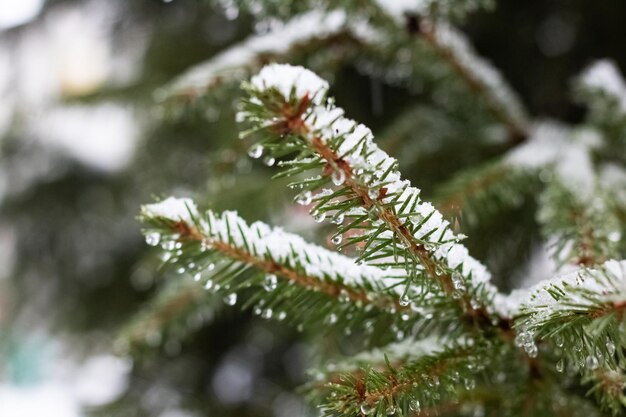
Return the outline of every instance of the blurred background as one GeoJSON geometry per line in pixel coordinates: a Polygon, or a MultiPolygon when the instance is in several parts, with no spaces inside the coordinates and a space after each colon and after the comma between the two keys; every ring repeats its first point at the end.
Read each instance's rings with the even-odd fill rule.
{"type": "MultiPolygon", "coordinates": [[[[224,1],[174,0],[0,0],[0,417],[60,416],[300,416],[311,412],[293,389],[306,381],[305,367],[315,354],[307,341],[316,337],[223,305],[217,300],[205,299],[181,322],[166,331],[141,324],[139,331],[127,326],[166,282],[178,279],[176,272],[162,267],[158,251],[145,244],[136,218],[140,205],[168,195],[191,196],[216,209],[238,209],[247,220],[261,219],[315,239],[317,224],[293,204],[283,181],[270,182],[271,169],[248,159],[234,120],[237,94],[218,96],[219,106],[209,106],[184,117],[172,117],[155,102],[155,92],[182,71],[245,38],[268,28],[224,1]],[[141,333],[141,344],[131,346],[120,335],[141,333]]],[[[584,116],[570,94],[570,80],[595,58],[611,57],[626,71],[626,1],[528,0],[523,2],[502,1],[493,11],[474,14],[462,25],[479,51],[496,65],[519,93],[532,114],[576,122],[584,116]]],[[[346,65],[331,73],[332,92],[348,113],[380,134],[407,104],[432,105],[432,96],[403,90],[365,73],[356,65],[346,65]]],[[[518,276],[505,273],[530,260],[538,235],[533,217],[516,212],[520,238],[506,246],[485,244],[501,235],[499,230],[484,230],[469,243],[474,254],[498,273],[503,290],[515,287],[518,276]]],[[[452,170],[431,162],[442,158],[457,170],[490,153],[470,152],[463,145],[444,149],[434,141],[419,148],[422,164],[412,164],[415,153],[402,152],[401,168],[428,196],[434,184],[449,178],[452,170]]],[[[349,351],[350,345],[329,342],[323,349],[349,351]]],[[[394,143],[382,134],[380,145],[394,155],[394,143]]]]}

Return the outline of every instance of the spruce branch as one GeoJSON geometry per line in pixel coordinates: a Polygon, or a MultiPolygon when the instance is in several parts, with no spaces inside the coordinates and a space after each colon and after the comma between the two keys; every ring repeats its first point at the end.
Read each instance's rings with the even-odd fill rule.
{"type": "Polygon", "coordinates": [[[591,196],[591,200],[583,201],[569,188],[554,180],[541,194],[538,217],[542,226],[542,230],[550,245],[550,251],[558,267],[569,264],[591,267],[600,264],[609,259],[618,257],[621,238],[619,223],[615,210],[610,203],[608,192],[597,185],[595,193],[591,196]]]}
{"type": "Polygon", "coordinates": [[[327,385],[327,400],[322,408],[326,416],[386,416],[391,414],[408,415],[421,412],[422,407],[427,408],[454,400],[458,400],[458,392],[475,390],[475,373],[485,369],[486,363],[476,359],[490,349],[481,342],[476,344],[462,343],[450,343],[420,357],[397,366],[392,366],[390,358],[385,357],[386,368],[376,369],[370,366],[353,373],[347,373],[327,385]]]}
{"type": "Polygon", "coordinates": [[[365,332],[370,332],[381,323],[395,328],[404,333],[414,326],[425,322],[425,318],[400,303],[398,299],[403,290],[398,284],[405,271],[392,269],[384,271],[379,268],[355,264],[352,259],[307,243],[299,237],[268,226],[259,222],[249,225],[233,212],[225,212],[220,216],[210,211],[201,215],[191,200],[170,198],[159,203],[143,206],[141,218],[147,226],[146,235],[148,240],[161,242],[162,246],[171,253],[170,262],[175,263],[181,273],[188,272],[205,283],[205,287],[225,295],[226,304],[235,304],[238,294],[249,289],[253,291],[249,298],[249,304],[257,303],[263,316],[283,319],[288,315],[291,322],[328,323],[337,326],[353,326],[353,321],[366,324],[365,332]],[[202,272],[210,272],[209,276],[201,277],[202,272]]]}
{"type": "Polygon", "coordinates": [[[446,21],[424,18],[419,23],[420,33],[425,40],[468,86],[477,95],[483,97],[489,111],[509,130],[512,142],[520,142],[528,138],[530,122],[520,101],[499,72],[489,63],[477,54],[463,34],[446,21]]]}
{"type": "Polygon", "coordinates": [[[330,183],[335,184],[336,190],[324,190],[316,196],[316,204],[312,211],[316,215],[333,213],[343,219],[345,212],[355,218],[352,222],[339,228],[336,241],[341,243],[341,235],[354,229],[356,237],[349,238],[344,245],[364,243],[360,259],[370,262],[382,259],[402,259],[410,278],[436,291],[431,282],[437,282],[441,291],[449,297],[458,299],[470,316],[480,320],[489,313],[485,311],[495,290],[489,282],[490,277],[485,267],[469,255],[440,213],[429,203],[422,202],[419,196],[420,190],[411,186],[397,171],[397,161],[376,146],[371,131],[366,127],[344,117],[343,111],[326,98],[328,84],[313,73],[301,67],[273,64],[266,67],[244,87],[250,96],[243,101],[241,117],[253,126],[243,137],[255,132],[261,136],[261,142],[251,148],[253,157],[259,157],[265,148],[271,157],[292,156],[283,175],[291,176],[313,169],[321,169],[323,175],[292,184],[306,189],[301,194],[308,204],[312,198],[312,191],[330,183]]]}
{"type": "Polygon", "coordinates": [[[537,349],[536,340],[548,339],[557,347],[562,350],[564,358],[577,368],[593,371],[602,366],[613,370],[624,367],[623,345],[624,341],[621,334],[624,325],[623,314],[626,307],[626,261],[617,261],[611,260],[594,269],[582,268],[558,278],[540,283],[528,290],[515,293],[509,297],[518,301],[518,317],[515,324],[518,329],[517,344],[536,355],[537,349]]]}
{"type": "Polygon", "coordinates": [[[203,290],[201,283],[194,280],[175,280],[166,285],[148,305],[125,325],[121,331],[115,344],[119,351],[123,352],[132,351],[139,351],[148,346],[152,347],[174,338],[180,338],[207,322],[214,314],[219,304],[215,297],[203,290]]]}
{"type": "Polygon", "coordinates": [[[461,171],[437,189],[434,199],[436,206],[448,219],[460,217],[463,223],[473,226],[482,220],[487,219],[503,210],[520,206],[526,197],[536,190],[538,185],[538,179],[536,173],[529,170],[521,170],[504,163],[500,160],[490,162],[478,167],[461,171]]]}
{"type": "Polygon", "coordinates": [[[373,29],[360,22],[348,21],[345,10],[311,10],[291,18],[287,23],[277,24],[268,33],[255,35],[204,62],[194,66],[171,82],[158,93],[160,101],[180,100],[189,101],[205,96],[208,91],[221,85],[237,83],[259,70],[264,65],[270,62],[281,61],[287,58],[293,60],[295,56],[304,56],[317,51],[323,51],[340,45],[345,46],[345,50],[338,54],[332,54],[334,59],[344,59],[351,55],[347,52],[352,48],[361,48],[374,36],[373,29]]]}

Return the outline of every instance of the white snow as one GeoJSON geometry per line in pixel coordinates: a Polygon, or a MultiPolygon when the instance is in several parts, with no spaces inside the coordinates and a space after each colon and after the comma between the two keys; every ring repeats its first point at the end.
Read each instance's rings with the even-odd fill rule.
{"type": "Polygon", "coordinates": [[[561,124],[550,121],[544,121],[533,126],[528,140],[515,148],[505,156],[505,162],[514,167],[525,169],[551,168],[558,181],[582,201],[590,201],[593,196],[597,178],[591,158],[590,152],[601,144],[601,136],[593,129],[581,129],[575,130],[561,124]]]}
{"type": "Polygon", "coordinates": [[[194,217],[198,216],[198,210],[193,200],[186,198],[180,198],[170,197],[158,203],[144,205],[142,208],[142,214],[152,217],[161,217],[176,221],[184,221],[188,223],[193,224],[192,214],[194,217]]]}
{"type": "Polygon", "coordinates": [[[531,322],[539,322],[543,320],[555,311],[570,309],[572,303],[583,306],[592,306],[593,302],[588,298],[583,296],[582,292],[587,291],[593,293],[600,299],[607,301],[626,301],[626,261],[609,260],[602,265],[595,269],[578,269],[556,277],[544,280],[529,288],[514,290],[508,296],[498,295],[496,299],[496,310],[504,317],[514,317],[524,310],[532,312],[531,322]],[[559,302],[547,291],[551,289],[562,289],[567,293],[568,303],[559,302]]]}
{"type": "MultiPolygon", "coordinates": [[[[258,67],[262,56],[276,56],[288,53],[290,49],[300,44],[304,44],[315,39],[322,39],[344,31],[348,30],[345,10],[338,10],[327,12],[316,10],[311,11],[295,17],[285,24],[274,29],[268,33],[251,37],[239,44],[192,68],[174,80],[164,91],[165,96],[195,92],[201,92],[212,85],[225,80],[237,80],[243,78],[258,67]]],[[[355,26],[354,34],[358,36],[363,30],[357,30],[355,26]]]]}
{"type": "Polygon", "coordinates": [[[287,101],[294,92],[295,96],[301,98],[308,95],[312,102],[319,105],[325,99],[325,95],[329,87],[328,83],[311,71],[300,66],[293,66],[285,64],[272,64],[266,66],[256,75],[251,78],[251,84],[255,87],[260,90],[275,88],[282,93],[287,101]]]}
{"type": "Polygon", "coordinates": [[[596,91],[607,95],[617,102],[622,112],[626,112],[626,84],[616,64],[612,60],[604,59],[596,62],[584,70],[580,78],[580,82],[583,87],[592,91],[596,91]]]}
{"type": "Polygon", "coordinates": [[[32,120],[30,126],[32,132],[42,144],[58,150],[95,169],[110,172],[118,171],[127,167],[133,157],[139,137],[139,127],[132,109],[113,103],[103,103],[95,105],[70,105],[54,107],[40,115],[31,115],[32,120]]]}

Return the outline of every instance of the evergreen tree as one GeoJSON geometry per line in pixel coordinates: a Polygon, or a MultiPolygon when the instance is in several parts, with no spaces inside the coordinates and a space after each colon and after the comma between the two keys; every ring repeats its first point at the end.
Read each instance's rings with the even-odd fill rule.
{"type": "MultiPolygon", "coordinates": [[[[365,1],[228,2],[227,11],[251,10],[267,30],[187,71],[158,94],[173,117],[219,107],[243,82],[237,117],[249,156],[279,170],[274,178],[287,179],[294,199],[320,224],[311,238],[322,246],[261,222],[248,223],[234,211],[200,210],[191,199],[170,197],[141,208],[147,244],[163,247],[165,263],[184,275],[130,326],[123,340],[127,346],[144,337],[146,328],[161,331],[190,316],[198,304],[219,295],[225,304],[251,310],[262,317],[307,330],[322,351],[328,336],[350,345],[353,354],[338,358],[320,353],[321,360],[303,391],[327,416],[448,415],[600,415],[605,411],[621,415],[625,402],[623,309],[626,305],[626,265],[622,232],[624,225],[626,86],[611,61],[601,61],[588,68],[574,83],[577,97],[591,108],[587,118],[576,127],[549,120],[533,120],[497,69],[478,55],[455,25],[466,13],[492,4],[479,1],[365,1]],[[332,77],[334,67],[350,63],[370,76],[409,91],[408,96],[429,94],[433,105],[407,109],[386,127],[384,147],[409,165],[429,164],[429,147],[466,147],[468,155],[460,168],[431,190],[427,199],[399,173],[400,163],[376,144],[371,129],[349,118],[330,93],[330,83],[302,66],[274,62],[300,63],[332,77]],[[504,237],[531,240],[524,216],[536,217],[545,250],[553,263],[553,277],[507,294],[497,288],[487,267],[469,254],[473,239],[489,246],[502,244],[486,232],[491,221],[508,212],[504,237]]],[[[518,267],[518,277],[529,272],[518,267]]]]}
{"type": "Polygon", "coordinates": [[[594,2],[495,2],[491,0],[216,0],[197,1],[46,0],[40,16],[24,25],[0,33],[0,416],[65,413],[38,395],[13,405],[5,388],[32,383],[48,344],[60,343],[64,374],[83,372],[82,384],[71,379],[71,389],[85,410],[65,415],[154,417],[217,415],[241,416],[600,416],[624,414],[624,348],[626,175],[626,85],[615,62],[603,58],[573,77],[594,56],[610,56],[623,65],[621,20],[626,4],[594,2]],[[497,61],[502,73],[471,46],[466,31],[483,54],[497,61]]]}

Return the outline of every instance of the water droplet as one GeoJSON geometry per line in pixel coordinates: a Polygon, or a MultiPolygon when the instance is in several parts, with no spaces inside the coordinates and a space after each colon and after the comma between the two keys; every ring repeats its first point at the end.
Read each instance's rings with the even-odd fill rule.
{"type": "Polygon", "coordinates": [[[277,318],[279,321],[283,321],[287,316],[287,313],[284,311],[282,311],[278,313],[277,318]]]}
{"type": "Polygon", "coordinates": [[[621,239],[621,233],[618,231],[613,231],[608,234],[608,239],[612,242],[619,242],[621,239]]]}
{"type": "Polygon", "coordinates": [[[330,314],[328,318],[328,322],[331,324],[333,324],[337,323],[338,319],[336,314],[332,313],[333,314],[330,314]]]}
{"type": "Polygon", "coordinates": [[[312,194],[310,191],[306,190],[296,196],[295,199],[296,203],[303,206],[308,205],[312,202],[312,194]]]}
{"type": "Polygon", "coordinates": [[[616,347],[613,341],[610,340],[606,342],[606,348],[608,352],[611,356],[615,354],[616,350],[616,347]]]}
{"type": "Polygon", "coordinates": [[[224,298],[224,301],[227,305],[232,306],[236,304],[237,300],[237,294],[235,293],[231,293],[224,298]]]}
{"type": "Polygon", "coordinates": [[[150,233],[145,236],[145,240],[148,245],[152,246],[156,246],[159,244],[161,237],[160,233],[155,232],[154,233],[150,233]]]}
{"type": "Polygon", "coordinates": [[[248,154],[251,158],[256,159],[260,158],[263,152],[263,147],[259,144],[253,144],[248,150],[248,154]]]}
{"type": "Polygon", "coordinates": [[[201,273],[199,272],[195,274],[194,274],[193,278],[195,282],[200,281],[201,277],[201,273]]]}
{"type": "Polygon", "coordinates": [[[276,275],[270,274],[265,277],[264,281],[263,286],[266,291],[270,292],[276,289],[278,281],[276,275]]]}
{"type": "Polygon", "coordinates": [[[275,158],[271,156],[267,155],[263,160],[263,163],[267,166],[273,166],[275,163],[275,158]]]}
{"type": "Polygon", "coordinates": [[[340,225],[339,224],[343,223],[344,219],[344,214],[342,213],[340,213],[336,215],[332,218],[332,223],[336,224],[340,225]]]}
{"type": "Polygon", "coordinates": [[[176,242],[172,240],[170,240],[163,242],[162,245],[161,245],[164,250],[171,251],[175,249],[176,242]]]}
{"type": "Polygon", "coordinates": [[[416,399],[410,402],[410,408],[413,412],[418,413],[419,413],[421,409],[421,405],[419,400],[417,399],[416,399]]]}
{"type": "Polygon", "coordinates": [[[209,279],[205,283],[204,288],[208,290],[212,288],[213,286],[213,281],[209,279]]]}
{"type": "Polygon", "coordinates": [[[400,297],[399,302],[400,306],[405,307],[409,305],[410,300],[407,294],[405,294],[400,297]]]}
{"type": "Polygon", "coordinates": [[[265,319],[271,319],[271,318],[273,314],[273,310],[270,308],[268,308],[264,310],[261,316],[265,319]]]}
{"type": "Polygon", "coordinates": [[[454,289],[459,290],[465,289],[464,288],[464,284],[462,275],[458,272],[453,272],[451,277],[454,289]]]}
{"type": "Polygon", "coordinates": [[[598,368],[599,364],[598,358],[594,355],[589,355],[586,359],[585,363],[587,368],[593,370],[594,370],[598,368]]]}
{"type": "Polygon", "coordinates": [[[332,237],[331,242],[336,245],[337,245],[341,244],[342,240],[342,236],[340,235],[334,235],[336,236],[332,237]]]}
{"type": "Polygon", "coordinates": [[[368,416],[373,410],[373,408],[366,404],[362,404],[360,407],[360,410],[361,414],[368,416]]]}
{"type": "Polygon", "coordinates": [[[565,370],[564,369],[565,364],[563,359],[561,358],[556,364],[556,371],[560,373],[561,373],[565,370]]]}
{"type": "Polygon", "coordinates": [[[564,345],[564,338],[562,334],[557,334],[554,339],[555,340],[555,344],[559,347],[563,347],[564,345]]]}
{"type": "Polygon", "coordinates": [[[414,214],[409,216],[409,221],[414,224],[418,224],[423,220],[423,216],[419,214],[414,214]]]}
{"type": "Polygon", "coordinates": [[[396,412],[396,407],[392,404],[387,407],[386,412],[387,415],[394,415],[396,412]]]}
{"type": "Polygon", "coordinates": [[[337,170],[332,173],[331,178],[332,183],[337,186],[341,186],[345,181],[345,173],[341,170],[337,170]]]}
{"type": "Polygon", "coordinates": [[[408,321],[410,317],[408,313],[404,313],[401,315],[401,319],[404,321],[408,321]]]}
{"type": "Polygon", "coordinates": [[[213,263],[209,263],[211,264],[208,264],[206,268],[207,268],[208,271],[213,271],[215,268],[215,264],[213,263]]]}
{"type": "Polygon", "coordinates": [[[319,212],[315,214],[314,215],[313,217],[316,222],[320,223],[324,221],[326,217],[326,214],[323,212],[319,212]]]}
{"type": "Polygon", "coordinates": [[[185,268],[181,266],[182,267],[180,267],[175,271],[179,274],[183,274],[185,272],[185,268]]]}
{"type": "Polygon", "coordinates": [[[368,190],[368,197],[373,200],[375,200],[378,198],[379,194],[379,190],[373,188],[368,190]]]}
{"type": "Polygon", "coordinates": [[[475,389],[476,383],[474,379],[472,378],[466,378],[464,381],[464,386],[466,390],[470,391],[474,389],[475,389]]]}

